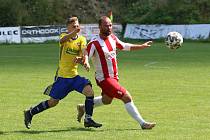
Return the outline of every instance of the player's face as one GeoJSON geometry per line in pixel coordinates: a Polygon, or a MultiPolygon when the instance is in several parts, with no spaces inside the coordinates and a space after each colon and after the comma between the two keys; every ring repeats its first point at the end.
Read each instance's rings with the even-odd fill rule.
{"type": "Polygon", "coordinates": [[[105,36],[109,36],[112,32],[112,23],[110,19],[109,18],[105,18],[102,22],[100,28],[99,26],[100,30],[100,34],[104,35],[105,36]]]}
{"type": "Polygon", "coordinates": [[[71,24],[68,24],[67,28],[68,32],[71,32],[78,28],[80,28],[79,22],[78,21],[74,21],[76,22],[72,22],[71,24]]]}

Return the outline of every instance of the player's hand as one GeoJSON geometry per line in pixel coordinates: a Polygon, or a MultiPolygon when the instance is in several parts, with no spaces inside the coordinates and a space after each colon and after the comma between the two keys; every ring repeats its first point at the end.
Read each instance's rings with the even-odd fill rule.
{"type": "Polygon", "coordinates": [[[90,68],[90,66],[89,62],[84,62],[84,65],[83,65],[85,69],[89,72],[90,68]]]}
{"type": "Polygon", "coordinates": [[[146,47],[150,47],[152,45],[153,41],[148,41],[143,44],[142,45],[146,47]]]}
{"type": "Polygon", "coordinates": [[[76,34],[80,32],[80,27],[76,27],[73,32],[74,33],[76,34]]]}
{"type": "Polygon", "coordinates": [[[79,56],[75,57],[74,62],[74,63],[78,63],[84,66],[84,67],[89,73],[90,67],[90,65],[88,61],[85,61],[84,57],[77,57],[79,56]]]}

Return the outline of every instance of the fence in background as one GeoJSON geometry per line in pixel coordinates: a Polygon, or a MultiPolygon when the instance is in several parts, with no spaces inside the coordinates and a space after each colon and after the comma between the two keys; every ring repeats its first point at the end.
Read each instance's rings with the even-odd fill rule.
{"type": "MultiPolygon", "coordinates": [[[[198,40],[201,39],[209,39],[210,37],[210,24],[204,24],[182,25],[145,25],[131,24],[127,24],[124,35],[124,38],[139,39],[156,39],[165,38],[168,32],[172,31],[176,31],[182,34],[183,38],[186,39],[198,40]]],[[[59,35],[63,32],[67,31],[66,27],[62,25],[58,26],[47,25],[45,26],[31,26],[9,27],[0,27],[0,43],[31,43],[29,42],[36,43],[41,43],[46,41],[53,40],[57,41],[59,39],[59,35]]],[[[80,34],[84,35],[89,41],[93,36],[98,34],[99,33],[99,29],[97,24],[81,24],[81,30],[80,34]]],[[[122,31],[122,25],[118,24],[114,24],[113,26],[113,30],[115,34],[119,35],[122,31]]]]}
{"type": "MultiPolygon", "coordinates": [[[[67,31],[66,27],[62,25],[61,26],[57,26],[48,25],[44,26],[30,26],[10,27],[0,27],[0,43],[41,43],[47,41],[53,40],[57,41],[59,39],[59,35],[63,32],[65,32],[67,31]]],[[[99,32],[98,24],[81,24],[81,30],[80,34],[84,35],[88,40],[89,40],[94,36],[98,34],[99,32]]],[[[118,24],[114,24],[113,27],[113,31],[117,34],[119,35],[122,31],[122,25],[118,24]]]]}
{"type": "Polygon", "coordinates": [[[156,39],[165,38],[168,32],[175,31],[176,31],[182,34],[183,38],[188,39],[196,40],[203,39],[209,39],[210,37],[210,24],[201,24],[183,25],[161,25],[163,24],[157,25],[143,25],[131,24],[127,24],[124,35],[124,38],[139,39],[156,39]]]}

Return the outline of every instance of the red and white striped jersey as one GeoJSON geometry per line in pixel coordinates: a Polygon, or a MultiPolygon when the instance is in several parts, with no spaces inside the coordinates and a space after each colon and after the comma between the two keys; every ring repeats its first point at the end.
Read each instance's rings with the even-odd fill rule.
{"type": "Polygon", "coordinates": [[[96,78],[99,82],[104,80],[106,78],[112,78],[119,79],[118,75],[118,71],[116,55],[116,51],[117,49],[124,50],[130,50],[130,45],[119,40],[115,35],[111,34],[105,39],[103,39],[99,36],[94,37],[89,43],[86,50],[87,50],[89,58],[93,57],[92,58],[92,61],[95,68],[95,74],[96,78]]]}

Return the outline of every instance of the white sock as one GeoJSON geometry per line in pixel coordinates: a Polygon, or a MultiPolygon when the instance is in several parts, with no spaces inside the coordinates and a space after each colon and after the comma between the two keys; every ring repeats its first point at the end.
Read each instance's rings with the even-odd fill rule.
{"type": "Polygon", "coordinates": [[[97,96],[99,97],[94,97],[94,107],[96,107],[104,105],[102,101],[102,96],[97,96]]]}
{"type": "Polygon", "coordinates": [[[142,126],[145,121],[140,114],[138,110],[134,104],[132,100],[131,102],[126,103],[125,106],[126,109],[130,116],[134,119],[140,123],[140,126],[141,124],[142,126]]]}

